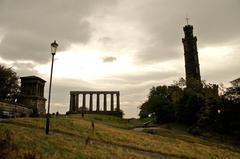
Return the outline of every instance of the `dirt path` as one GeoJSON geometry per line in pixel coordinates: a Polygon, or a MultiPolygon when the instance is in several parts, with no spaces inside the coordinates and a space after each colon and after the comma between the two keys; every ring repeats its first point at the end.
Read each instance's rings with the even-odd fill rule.
{"type": "Polygon", "coordinates": [[[135,131],[141,132],[146,129],[151,130],[157,130],[162,128],[159,127],[139,127],[132,129],[135,131]]]}

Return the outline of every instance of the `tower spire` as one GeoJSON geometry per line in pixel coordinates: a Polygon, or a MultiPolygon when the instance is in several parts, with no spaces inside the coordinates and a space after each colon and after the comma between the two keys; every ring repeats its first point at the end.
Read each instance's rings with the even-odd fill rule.
{"type": "Polygon", "coordinates": [[[188,14],[186,14],[186,19],[185,17],[187,25],[189,25],[189,23],[190,17],[189,19],[188,14]]]}

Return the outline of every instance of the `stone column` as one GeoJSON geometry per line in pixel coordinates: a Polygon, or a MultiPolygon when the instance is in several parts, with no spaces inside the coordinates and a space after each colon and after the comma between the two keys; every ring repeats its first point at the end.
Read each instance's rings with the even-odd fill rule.
{"type": "Polygon", "coordinates": [[[86,99],[86,94],[84,93],[81,95],[83,96],[82,101],[82,109],[85,110],[86,108],[86,101],[85,103],[86,99]]]}
{"type": "Polygon", "coordinates": [[[115,94],[111,94],[111,111],[114,111],[114,96],[113,95],[115,94]]]}
{"type": "Polygon", "coordinates": [[[107,111],[107,95],[108,94],[104,93],[104,111],[107,111]]]}
{"type": "Polygon", "coordinates": [[[120,93],[118,93],[116,94],[117,98],[117,111],[121,110],[120,109],[120,93]]]}
{"type": "Polygon", "coordinates": [[[44,97],[44,85],[42,85],[42,97],[44,97]]]}
{"type": "Polygon", "coordinates": [[[75,94],[75,110],[78,111],[79,105],[79,95],[77,94],[75,94]]]}
{"type": "Polygon", "coordinates": [[[88,110],[93,111],[93,106],[92,103],[93,105],[92,100],[92,95],[94,94],[90,93],[89,108],[90,109],[88,110]]]}
{"type": "Polygon", "coordinates": [[[73,94],[71,95],[72,97],[72,106],[74,113],[76,111],[75,108],[75,99],[73,94]]]}
{"type": "Polygon", "coordinates": [[[96,111],[99,111],[100,109],[99,94],[100,95],[98,92],[97,94],[96,107],[97,107],[96,111]]]}
{"type": "Polygon", "coordinates": [[[36,96],[39,96],[40,95],[39,91],[39,87],[37,86],[40,84],[36,84],[36,96]]]}
{"type": "Polygon", "coordinates": [[[73,111],[75,112],[76,111],[75,106],[75,96],[76,95],[72,94],[72,103],[73,111]]]}
{"type": "Polygon", "coordinates": [[[70,107],[69,111],[72,112],[74,111],[73,102],[73,96],[74,95],[70,94],[70,107]]]}

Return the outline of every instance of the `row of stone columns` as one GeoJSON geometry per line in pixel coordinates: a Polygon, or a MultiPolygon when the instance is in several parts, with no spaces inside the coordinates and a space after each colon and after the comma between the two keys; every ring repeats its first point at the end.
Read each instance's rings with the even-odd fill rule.
{"type": "Polygon", "coordinates": [[[119,111],[120,109],[120,92],[118,91],[102,91],[104,92],[96,91],[71,91],[70,94],[70,112],[75,112],[79,111],[79,107],[78,109],[79,103],[79,95],[82,94],[82,109],[85,110],[86,110],[86,95],[89,94],[89,111],[93,111],[93,94],[96,94],[96,111],[101,111],[100,108],[100,95],[102,95],[104,96],[103,107],[103,111],[107,111],[107,95],[109,94],[111,97],[110,107],[110,111],[119,111]],[[114,95],[116,95],[116,110],[114,110],[114,95]]]}

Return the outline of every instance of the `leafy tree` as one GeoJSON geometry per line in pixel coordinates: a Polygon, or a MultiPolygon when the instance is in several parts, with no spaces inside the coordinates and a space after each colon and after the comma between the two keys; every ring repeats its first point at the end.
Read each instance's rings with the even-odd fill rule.
{"type": "Polygon", "coordinates": [[[204,102],[198,114],[198,118],[197,125],[201,127],[202,128],[212,130],[219,130],[220,126],[219,124],[220,122],[220,111],[222,110],[223,106],[223,104],[219,95],[218,94],[218,85],[212,84],[206,84],[201,93],[202,94],[204,98],[204,102]]]}
{"type": "Polygon", "coordinates": [[[141,118],[145,118],[151,114],[154,114],[158,123],[172,122],[176,120],[181,123],[189,126],[189,132],[194,133],[201,133],[202,130],[207,131],[217,131],[223,133],[229,133],[240,134],[240,78],[237,79],[231,82],[232,86],[225,89],[223,85],[220,85],[220,90],[218,85],[206,83],[204,80],[201,85],[197,85],[197,88],[184,88],[184,80],[183,78],[178,81],[176,81],[170,86],[159,86],[151,88],[148,98],[148,100],[143,103],[140,108],[141,110],[139,114],[141,118]],[[221,95],[219,95],[219,90],[221,91],[221,95]]]}
{"type": "Polygon", "coordinates": [[[17,94],[20,92],[18,78],[16,73],[10,68],[5,68],[4,66],[0,65],[0,100],[7,100],[13,102],[16,98],[17,94]]]}
{"type": "Polygon", "coordinates": [[[199,93],[198,93],[191,89],[185,89],[183,93],[183,95],[181,99],[180,100],[179,104],[177,108],[177,112],[176,114],[178,121],[183,123],[185,124],[192,125],[197,122],[198,118],[198,112],[199,112],[201,108],[204,103],[204,99],[202,95],[199,93]]]}
{"type": "Polygon", "coordinates": [[[240,132],[240,92],[240,78],[231,81],[231,85],[233,86],[227,88],[225,92],[223,93],[222,98],[223,108],[222,106],[220,117],[221,115],[221,123],[218,123],[222,126],[220,127],[224,127],[224,131],[230,133],[238,133],[239,136],[240,132]]]}
{"type": "Polygon", "coordinates": [[[173,88],[170,89],[170,87],[164,86],[159,86],[157,87],[153,87],[150,91],[148,98],[148,100],[142,104],[143,105],[139,108],[141,109],[139,116],[140,114],[140,118],[142,118],[146,117],[151,114],[155,114],[156,120],[159,123],[164,123],[169,122],[174,120],[175,118],[174,106],[172,100],[172,92],[173,88]]]}
{"type": "Polygon", "coordinates": [[[182,76],[180,79],[176,81],[174,79],[172,86],[177,86],[182,89],[186,87],[186,81],[182,76]]]}
{"type": "Polygon", "coordinates": [[[234,102],[235,103],[240,103],[240,78],[236,79],[230,82],[232,86],[228,88],[227,89],[225,92],[224,97],[234,102]]]}
{"type": "Polygon", "coordinates": [[[140,106],[140,110],[141,110],[139,114],[140,118],[142,119],[148,117],[148,116],[150,113],[149,109],[148,111],[148,106],[149,104],[147,100],[146,102],[145,102],[140,106]]]}

